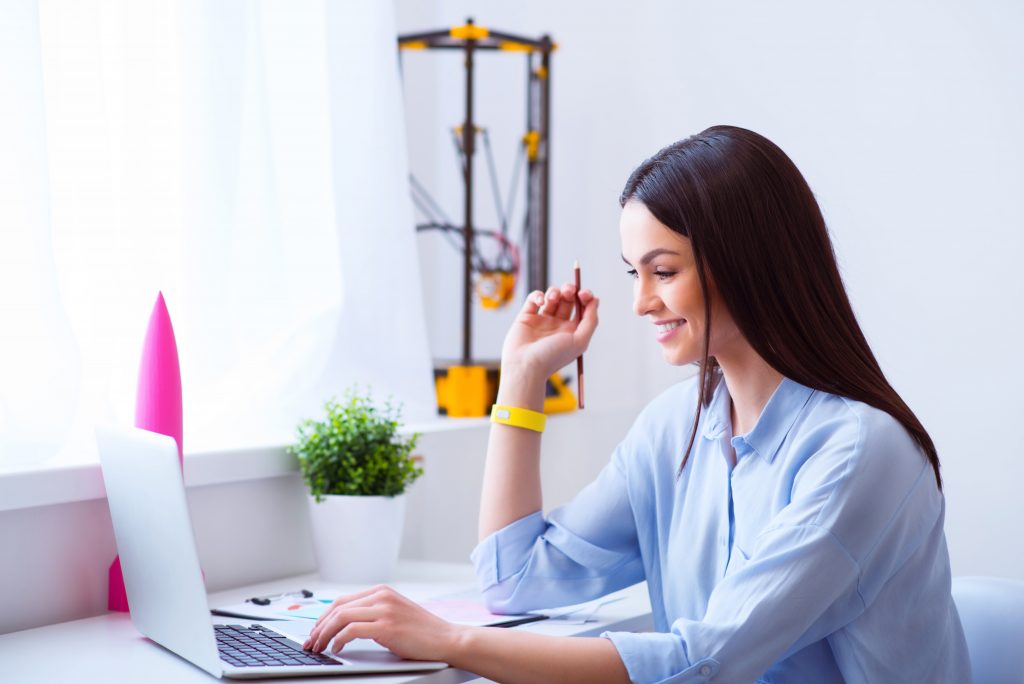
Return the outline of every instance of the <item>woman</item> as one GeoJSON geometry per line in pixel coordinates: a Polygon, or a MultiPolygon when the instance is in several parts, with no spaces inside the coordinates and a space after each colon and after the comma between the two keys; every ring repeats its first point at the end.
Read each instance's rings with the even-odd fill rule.
{"type": "MultiPolygon", "coordinates": [[[[621,196],[621,253],[634,280],[634,311],[650,320],[669,364],[700,363],[698,377],[667,390],[643,411],[601,475],[569,504],[543,517],[539,473],[540,434],[522,421],[492,426],[480,516],[481,543],[472,554],[486,599],[494,611],[513,612],[584,601],[647,579],[657,632],[570,639],[446,624],[384,587],[340,599],[318,625],[307,645],[320,651],[336,633],[335,648],[354,637],[371,637],[406,657],[444,660],[496,680],[514,682],[969,682],[965,641],[952,599],[938,458],[927,432],[885,379],[859,327],[844,290],[820,210],[804,178],[786,155],[769,140],[741,128],[718,126],[661,150],[632,173],[621,196]]],[[[597,325],[598,299],[584,289],[582,320],[572,320],[574,286],[532,293],[505,340],[498,404],[521,416],[542,408],[545,378],[584,351],[597,325]]]]}

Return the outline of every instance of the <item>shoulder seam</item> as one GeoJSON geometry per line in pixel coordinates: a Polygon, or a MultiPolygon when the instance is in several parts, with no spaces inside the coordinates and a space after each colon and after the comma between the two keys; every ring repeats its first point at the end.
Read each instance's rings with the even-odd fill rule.
{"type": "MultiPolygon", "coordinates": [[[[857,412],[851,410],[852,415],[857,419],[857,439],[855,443],[851,454],[846,460],[844,470],[839,479],[843,482],[850,473],[855,462],[859,459],[864,441],[864,435],[865,431],[861,417],[857,412]]],[[[828,493],[828,497],[822,504],[819,509],[817,514],[811,524],[818,524],[825,510],[831,503],[839,489],[845,487],[845,481],[828,493]]]]}

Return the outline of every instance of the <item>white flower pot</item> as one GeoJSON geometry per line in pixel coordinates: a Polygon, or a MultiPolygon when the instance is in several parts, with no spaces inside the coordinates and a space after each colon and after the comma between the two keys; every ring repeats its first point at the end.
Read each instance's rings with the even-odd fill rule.
{"type": "Polygon", "coordinates": [[[398,557],[404,523],[405,496],[352,496],[331,495],[323,497],[319,504],[312,495],[308,498],[314,544],[321,578],[330,582],[368,584],[386,582],[392,577],[398,557]]]}

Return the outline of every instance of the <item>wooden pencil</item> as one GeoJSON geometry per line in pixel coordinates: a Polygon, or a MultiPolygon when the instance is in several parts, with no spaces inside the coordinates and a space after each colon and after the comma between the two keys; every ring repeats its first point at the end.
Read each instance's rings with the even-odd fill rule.
{"type": "MultiPolygon", "coordinates": [[[[577,379],[578,401],[578,409],[584,409],[584,383],[583,356],[582,353],[577,357],[577,379]]],[[[583,312],[582,302],[579,295],[581,284],[581,273],[579,263],[577,259],[574,263],[574,274],[576,291],[575,302],[578,322],[582,320],[583,312]]]]}

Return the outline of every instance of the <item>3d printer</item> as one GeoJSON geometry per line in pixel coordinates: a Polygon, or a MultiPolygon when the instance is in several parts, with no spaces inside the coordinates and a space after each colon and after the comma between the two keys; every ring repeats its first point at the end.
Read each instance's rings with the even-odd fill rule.
{"type": "MultiPolygon", "coordinates": [[[[426,220],[416,226],[417,231],[440,230],[463,255],[462,320],[462,355],[457,361],[435,360],[434,370],[439,412],[455,417],[483,416],[488,413],[497,393],[499,362],[475,359],[472,348],[473,299],[476,295],[485,309],[501,308],[512,299],[525,262],[527,291],[547,289],[548,281],[550,126],[550,80],[551,54],[558,46],[546,35],[533,39],[485,28],[467,18],[466,24],[448,29],[398,36],[400,50],[462,50],[465,57],[465,119],[451,131],[464,182],[463,224],[455,225],[417,179],[410,177],[413,201],[426,220]],[[488,130],[477,126],[473,111],[475,53],[481,50],[525,54],[528,75],[526,132],[522,134],[508,198],[502,202],[488,130]],[[498,229],[477,227],[474,223],[474,162],[478,139],[482,142],[499,219],[498,229]],[[526,206],[521,239],[510,238],[509,226],[524,162],[526,206]],[[496,242],[496,256],[487,259],[479,246],[481,239],[496,242]],[[522,260],[520,244],[525,246],[526,257],[522,260]]],[[[557,374],[549,379],[544,408],[547,413],[575,410],[577,400],[563,377],[557,374]]]]}

